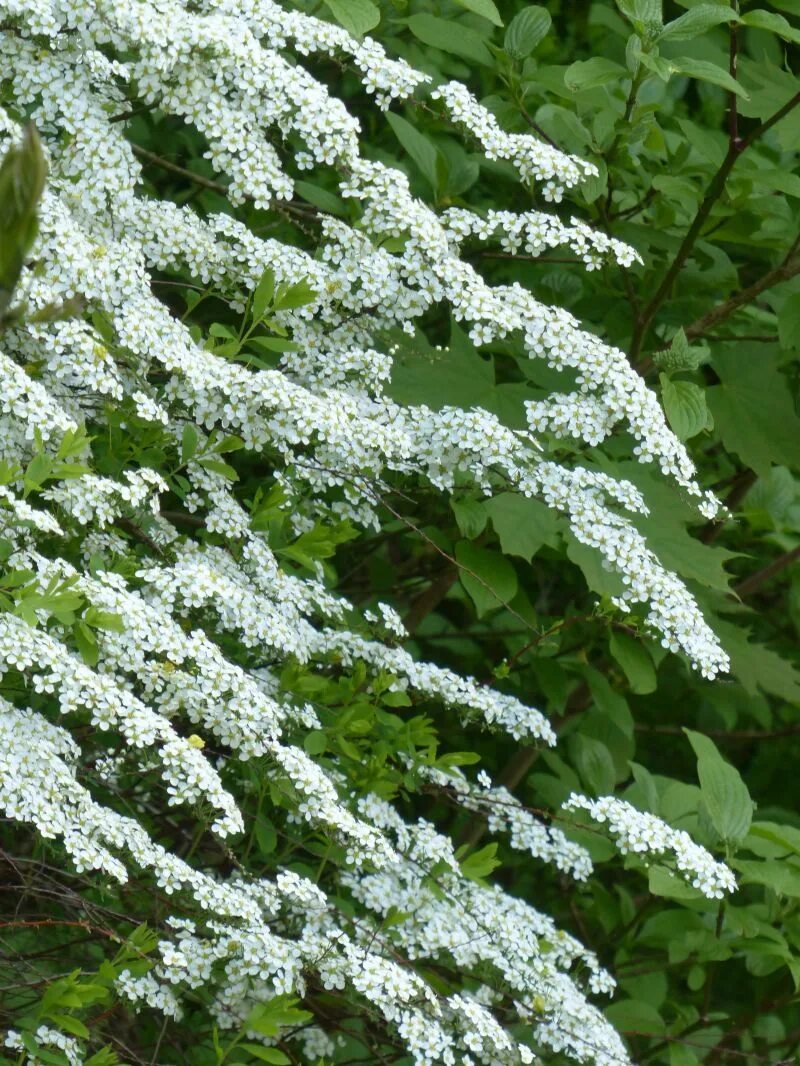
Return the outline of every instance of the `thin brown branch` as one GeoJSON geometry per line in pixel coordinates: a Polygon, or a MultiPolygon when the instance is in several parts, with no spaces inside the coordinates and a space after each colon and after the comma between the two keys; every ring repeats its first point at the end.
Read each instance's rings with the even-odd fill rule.
{"type": "Polygon", "coordinates": [[[800,256],[794,256],[770,271],[750,286],[711,310],[683,330],[688,341],[706,335],[708,331],[722,321],[728,318],[741,307],[752,302],[764,291],[790,279],[800,273],[800,256]]]}
{"type": "MultiPolygon", "coordinates": [[[[730,317],[740,308],[752,302],[765,291],[800,274],[800,256],[797,252],[800,235],[797,236],[780,264],[768,272],[747,288],[740,291],[726,301],[720,304],[683,329],[687,340],[708,336],[708,331],[730,317]]],[[[653,366],[653,357],[648,356],[638,365],[639,373],[646,374],[653,366]]],[[[771,337],[754,339],[770,341],[778,339],[771,337]]],[[[745,338],[734,337],[733,341],[745,338]]],[[[668,350],[665,346],[658,351],[668,350]]]]}
{"type": "Polygon", "coordinates": [[[496,259],[534,262],[543,263],[572,264],[584,264],[583,260],[576,257],[554,257],[502,252],[481,251],[477,251],[469,254],[469,258],[496,259]]]}
{"type": "Polygon", "coordinates": [[[800,546],[798,546],[780,556],[767,565],[746,578],[734,587],[734,591],[739,597],[743,598],[753,593],[763,584],[768,581],[790,565],[800,557],[800,546]]]}
{"type": "Polygon", "coordinates": [[[131,145],[132,150],[135,155],[144,161],[182,178],[201,187],[227,196],[229,190],[225,185],[197,174],[137,145],[131,145]]]}
{"type": "Polygon", "coordinates": [[[730,144],[723,160],[712,179],[674,258],[653,295],[637,317],[630,348],[630,356],[633,363],[637,361],[643,342],[658,311],[671,290],[672,286],[690,255],[714,206],[722,194],[728,177],[739,158],[753,143],[800,104],[799,91],[771,116],[753,128],[746,137],[730,144]]]}
{"type": "MultiPolygon", "coordinates": [[[[706,735],[723,740],[748,741],[758,741],[785,738],[791,736],[800,735],[800,722],[792,725],[773,730],[719,730],[704,728],[703,731],[706,735]]],[[[685,736],[683,726],[659,725],[650,725],[642,723],[636,723],[634,727],[636,731],[661,735],[685,736]]]]}
{"type": "Polygon", "coordinates": [[[412,601],[406,615],[403,620],[405,627],[410,634],[414,633],[424,619],[438,607],[458,578],[459,572],[457,567],[448,565],[437,577],[430,586],[412,601]]]}
{"type": "Polygon", "coordinates": [[[533,118],[526,109],[521,101],[517,101],[521,113],[528,124],[544,141],[554,148],[559,149],[558,145],[542,128],[533,118]]]}

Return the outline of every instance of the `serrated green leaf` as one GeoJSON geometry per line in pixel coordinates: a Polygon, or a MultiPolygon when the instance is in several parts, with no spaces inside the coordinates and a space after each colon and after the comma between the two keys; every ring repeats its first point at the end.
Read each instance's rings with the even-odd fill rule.
{"type": "Polygon", "coordinates": [[[276,292],[273,299],[273,310],[280,311],[295,309],[313,303],[317,298],[317,293],[305,279],[287,286],[281,286],[276,292]]]}
{"type": "Polygon", "coordinates": [[[320,210],[324,212],[336,215],[347,215],[347,206],[344,200],[334,193],[314,183],[304,180],[295,180],[294,184],[296,192],[304,199],[320,210]]]}
{"type": "Polygon", "coordinates": [[[722,840],[731,844],[741,843],[748,834],[752,820],[753,805],[749,792],[738,771],[730,764],[724,760],[711,739],[688,729],[684,729],[697,757],[697,771],[703,800],[713,825],[722,840]]]}
{"type": "Polygon", "coordinates": [[[265,856],[270,854],[274,851],[277,844],[277,834],[274,826],[270,820],[263,815],[259,815],[256,820],[255,829],[255,835],[261,855],[265,856]]]}
{"type": "Polygon", "coordinates": [[[497,843],[490,843],[477,851],[473,852],[465,858],[458,860],[463,875],[471,880],[480,882],[490,875],[492,871],[501,865],[500,859],[496,859],[497,843]]]}
{"type": "Polygon", "coordinates": [[[764,861],[748,860],[734,860],[733,865],[743,883],[748,884],[758,884],[768,887],[778,894],[791,898],[800,898],[800,867],[782,860],[768,860],[764,861]]]}
{"type": "Polygon", "coordinates": [[[708,423],[708,412],[704,390],[694,383],[682,380],[674,381],[663,373],[660,378],[662,401],[669,424],[679,439],[685,441],[705,429],[708,423]]]}
{"type": "Polygon", "coordinates": [[[720,347],[714,352],[713,365],[721,383],[706,390],[706,397],[718,432],[726,448],[738,454],[744,463],[760,475],[767,475],[772,463],[796,467],[800,465],[800,422],[786,380],[778,367],[775,352],[762,345],[748,345],[747,351],[720,347]]]}
{"type": "Polygon", "coordinates": [[[87,609],[84,615],[84,620],[86,624],[94,628],[103,629],[115,632],[124,632],[125,628],[124,619],[120,614],[90,606],[87,609]]]}

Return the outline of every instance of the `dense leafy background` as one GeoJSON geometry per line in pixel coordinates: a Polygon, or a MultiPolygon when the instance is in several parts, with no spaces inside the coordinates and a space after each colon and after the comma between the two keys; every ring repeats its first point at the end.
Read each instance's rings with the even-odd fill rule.
{"type": "MultiPolygon", "coordinates": [[[[601,176],[557,206],[523,189],[505,164],[489,162],[424,105],[379,114],[346,68],[325,61],[311,65],[360,118],[367,151],[406,170],[417,193],[434,204],[522,210],[539,207],[583,219],[636,246],[644,264],[589,272],[560,250],[535,259],[476,244],[469,257],[491,281],[521,281],[545,301],[565,305],[593,331],[623,348],[661,398],[674,430],[688,441],[705,483],[726,498],[732,517],[711,526],[652,470],[631,461],[631,442],[618,435],[601,449],[580,448],[582,461],[636,482],[652,508],[640,526],[663,561],[686,579],[732,657],[732,675],[707,683],[607,605],[615,582],[545,506],[513,496],[394,494],[380,534],[327,527],[293,542],[274,500],[264,496],[255,506],[289,567],[324,559],[332,585],[363,606],[387,598],[404,613],[416,652],[509,690],[549,712],[561,739],[557,754],[535,752],[489,736],[480,737],[480,762],[531,808],[550,813],[575,787],[596,795],[616,792],[682,828],[733,863],[742,886],[730,903],[713,905],[665,871],[618,858],[602,834],[565,825],[598,861],[593,881],[578,887],[498,841],[441,795],[416,792],[392,756],[445,736],[449,750],[474,750],[477,735],[438,711],[435,720],[366,692],[358,673],[320,681],[289,667],[282,684],[322,707],[324,731],[306,738],[310,751],[337,753],[356,787],[378,789],[455,834],[474,875],[491,874],[590,944],[621,982],[609,1012],[641,1063],[795,1062],[800,1042],[800,816],[797,781],[800,774],[800,566],[800,420],[796,408],[800,370],[800,106],[796,107],[800,2],[788,0],[766,6],[712,4],[636,1],[520,6],[511,0],[328,1],[298,5],[377,38],[433,77],[467,80],[509,130],[530,130],[598,164],[601,176]]],[[[46,1017],[135,1063],[255,1062],[241,1045],[227,1054],[204,1020],[202,992],[185,1022],[164,1024],[155,1013],[133,1016],[107,990],[125,960],[146,958],[153,943],[135,921],[156,925],[168,906],[131,885],[120,893],[62,872],[57,849],[6,827],[0,929],[0,1023],[46,1017]]],[[[563,386],[563,379],[509,343],[479,350],[443,315],[430,314],[414,338],[386,337],[399,345],[391,392],[403,402],[487,407],[514,428],[524,425],[522,402],[563,386]]],[[[231,210],[197,133],[134,102],[128,125],[153,189],[204,212],[231,210]]],[[[322,880],[341,855],[286,825],[282,796],[262,788],[255,765],[230,786],[238,790],[253,827],[236,860],[257,874],[290,864],[322,880]]],[[[242,211],[255,232],[313,247],[320,211],[350,216],[329,175],[300,179],[297,199],[280,213],[242,211]]],[[[275,1030],[302,1023],[306,1006],[349,1031],[339,1061],[401,1062],[402,1055],[333,996],[322,994],[263,1023],[275,1030]]],[[[165,274],[156,284],[161,297],[222,347],[240,325],[211,293],[199,299],[182,278],[165,274]]],[[[176,817],[157,831],[181,853],[224,871],[233,860],[176,817]]],[[[157,458],[160,440],[117,430],[109,436],[108,470],[127,447],[157,458]]],[[[240,463],[242,498],[253,497],[270,471],[240,463]]],[[[554,453],[570,458],[576,449],[553,440],[554,453]]]]}

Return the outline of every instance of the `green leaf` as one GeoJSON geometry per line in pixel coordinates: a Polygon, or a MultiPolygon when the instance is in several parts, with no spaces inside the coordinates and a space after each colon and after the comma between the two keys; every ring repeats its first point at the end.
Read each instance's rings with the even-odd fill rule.
{"type": "Polygon", "coordinates": [[[38,203],[44,189],[47,167],[39,136],[31,123],[26,127],[21,143],[10,147],[0,162],[0,320],[4,316],[9,306],[25,260],[38,232],[38,203]]]}
{"type": "Polygon", "coordinates": [[[251,317],[254,322],[260,321],[263,317],[272,300],[275,290],[275,278],[274,273],[270,268],[266,268],[263,273],[253,293],[251,304],[251,317]]]}
{"type": "Polygon", "coordinates": [[[273,1064],[276,1066],[284,1066],[292,1061],[285,1054],[278,1049],[255,1044],[248,1042],[242,1042],[237,1045],[237,1048],[245,1050],[255,1058],[261,1061],[273,1064]]]}
{"type": "Polygon", "coordinates": [[[47,1019],[60,1029],[74,1036],[84,1039],[89,1039],[91,1034],[89,1030],[83,1022],[73,1016],[59,1013],[48,1013],[47,1019]]]}
{"type": "Polygon", "coordinates": [[[435,191],[438,186],[439,178],[437,165],[439,157],[439,153],[432,142],[409,122],[401,116],[389,111],[386,116],[391,127],[402,146],[409,155],[435,191]]]}
{"type": "Polygon", "coordinates": [[[183,427],[181,441],[181,461],[183,465],[189,462],[196,452],[199,439],[198,431],[194,425],[190,423],[186,423],[183,427]]]}
{"type": "Polygon", "coordinates": [[[673,72],[716,85],[748,100],[750,96],[740,83],[729,74],[727,70],[713,63],[688,57],[682,57],[668,61],[673,72]]]}
{"type": "Polygon", "coordinates": [[[745,25],[771,32],[792,43],[800,43],[800,32],[792,26],[784,16],[761,9],[757,9],[748,12],[740,18],[745,25]]]}
{"type": "Polygon", "coordinates": [[[681,380],[673,381],[665,374],[660,374],[660,380],[662,401],[669,424],[680,440],[687,440],[706,428],[709,417],[704,390],[694,383],[681,380]]]}
{"type": "Polygon", "coordinates": [[[75,624],[74,631],[75,641],[82,658],[90,666],[94,666],[98,663],[99,654],[96,636],[85,622],[80,621],[75,624]]]}
{"type": "Polygon", "coordinates": [[[273,310],[280,311],[295,309],[313,303],[317,298],[317,293],[305,279],[294,284],[286,286],[281,286],[275,294],[273,302],[273,310]]]}
{"type": "Polygon", "coordinates": [[[704,735],[684,729],[697,757],[697,770],[703,801],[713,825],[722,840],[731,844],[737,844],[744,840],[749,831],[752,819],[753,805],[749,792],[738,771],[723,759],[713,742],[704,735]]]}
{"type": "Polygon", "coordinates": [[[778,329],[780,345],[788,349],[795,349],[800,348],[800,294],[794,294],[787,297],[781,306],[778,315],[778,329]]]}
{"type": "Polygon", "coordinates": [[[459,566],[459,576],[462,584],[474,603],[478,617],[482,617],[489,612],[498,609],[513,599],[517,591],[517,577],[512,564],[499,553],[462,540],[457,543],[455,553],[459,566]]]}
{"type": "Polygon", "coordinates": [[[460,868],[463,875],[473,881],[480,882],[490,875],[492,871],[501,865],[500,859],[496,859],[497,843],[490,843],[482,848],[463,859],[459,859],[460,868]]]}
{"type": "Polygon", "coordinates": [[[450,504],[456,519],[459,531],[463,537],[472,540],[479,536],[485,527],[488,517],[485,507],[481,502],[470,498],[459,500],[451,499],[450,504]]]}
{"type": "Polygon", "coordinates": [[[380,9],[370,0],[324,0],[336,20],[353,36],[359,38],[377,26],[380,21],[380,9]]]}
{"type": "Polygon", "coordinates": [[[657,1034],[665,1032],[665,1024],[657,1009],[642,1000],[636,999],[627,999],[616,1001],[604,1009],[604,1013],[606,1017],[617,1029],[631,1031],[636,1033],[657,1034]]]}
{"type": "Polygon", "coordinates": [[[482,65],[491,66],[493,61],[484,39],[479,33],[462,24],[456,24],[428,13],[419,13],[408,18],[407,23],[415,37],[427,45],[478,63],[482,65]]]}
{"type": "Polygon", "coordinates": [[[334,193],[314,183],[303,180],[294,180],[295,190],[299,195],[321,211],[335,215],[344,215],[348,214],[346,202],[334,193]]]}
{"type": "Polygon", "coordinates": [[[800,867],[783,860],[769,860],[765,861],[747,860],[734,860],[732,864],[739,875],[743,883],[764,885],[780,895],[792,898],[800,898],[800,867]]]}
{"type": "Polygon", "coordinates": [[[575,62],[564,72],[564,83],[568,89],[574,92],[597,88],[610,82],[618,82],[626,73],[624,67],[614,61],[601,57],[594,57],[588,60],[575,62]]]}
{"type": "Polygon", "coordinates": [[[276,337],[256,336],[258,337],[250,337],[246,343],[250,346],[254,346],[270,352],[300,351],[300,347],[297,343],[282,338],[276,337]]]}
{"type": "Polygon", "coordinates": [[[510,492],[499,494],[484,502],[483,507],[490,517],[504,553],[518,556],[530,562],[534,554],[545,545],[556,546],[558,542],[558,518],[552,510],[538,500],[510,492]]]}
{"type": "Polygon", "coordinates": [[[119,1062],[118,1056],[110,1047],[106,1046],[94,1054],[84,1062],[84,1066],[116,1066],[119,1062]]]}
{"type": "Polygon", "coordinates": [[[255,835],[261,855],[265,856],[270,854],[274,851],[277,844],[277,834],[274,826],[270,820],[263,815],[259,815],[255,824],[255,835]]]}
{"type": "Polygon", "coordinates": [[[800,673],[791,662],[764,645],[749,641],[749,630],[715,617],[712,623],[713,629],[731,660],[731,670],[747,693],[754,696],[761,690],[794,703],[800,702],[800,673]]]}
{"type": "Polygon", "coordinates": [[[503,47],[507,54],[514,59],[521,60],[530,55],[547,34],[550,28],[552,21],[550,14],[545,8],[539,5],[529,5],[516,14],[509,24],[506,30],[503,47]]]}
{"type": "Polygon", "coordinates": [[[94,628],[107,630],[117,632],[124,632],[125,626],[123,617],[117,613],[89,606],[84,615],[84,620],[86,624],[94,628]]]}
{"type": "Polygon", "coordinates": [[[480,355],[455,323],[452,328],[450,348],[443,350],[432,348],[420,330],[412,339],[396,333],[390,334],[390,343],[397,343],[398,349],[395,355],[389,392],[391,398],[402,404],[426,404],[436,410],[449,406],[490,408],[496,396],[493,363],[480,355]]]}
{"type": "Polygon", "coordinates": [[[200,466],[210,471],[218,474],[231,481],[238,481],[238,474],[233,467],[221,460],[208,458],[199,459],[200,466]]]}
{"type": "Polygon", "coordinates": [[[683,329],[681,327],[673,336],[668,350],[655,353],[653,360],[656,366],[668,372],[691,371],[697,369],[707,354],[707,349],[700,347],[693,347],[689,345],[683,329]]]}
{"type": "Polygon", "coordinates": [[[578,733],[570,737],[569,750],[572,760],[584,784],[590,792],[596,796],[608,795],[613,791],[616,778],[616,772],[613,759],[606,745],[594,737],[578,733]]]}
{"type": "Polygon", "coordinates": [[[800,421],[785,379],[778,368],[776,354],[765,345],[749,344],[746,349],[720,348],[714,351],[713,366],[722,384],[706,389],[706,396],[717,430],[726,448],[740,456],[743,462],[761,476],[768,474],[771,464],[800,467],[800,421]]]}
{"type": "Polygon", "coordinates": [[[27,466],[24,475],[24,492],[26,496],[31,492],[39,490],[52,473],[53,461],[45,452],[38,452],[31,460],[27,466]]]}
{"type": "Polygon", "coordinates": [[[751,850],[756,850],[753,845],[754,839],[768,841],[778,853],[773,850],[772,855],[776,857],[780,855],[792,854],[800,856],[800,829],[794,826],[765,821],[759,821],[752,824],[746,845],[751,850]]]}
{"type": "Polygon", "coordinates": [[[456,3],[470,11],[485,18],[496,26],[502,27],[504,24],[499,12],[493,0],[455,0],[456,3]]]}
{"type": "Polygon", "coordinates": [[[701,3],[665,25],[657,39],[661,41],[667,39],[671,41],[682,41],[694,39],[717,25],[738,20],[738,14],[731,8],[718,4],[701,3]]]}
{"type": "Polygon", "coordinates": [[[649,868],[648,873],[648,886],[651,894],[677,900],[703,900],[703,895],[699,890],[694,888],[665,867],[657,865],[649,868]]]}
{"type": "Polygon", "coordinates": [[[641,642],[627,633],[612,628],[609,635],[609,651],[622,668],[634,693],[643,695],[655,691],[657,686],[655,669],[651,657],[641,642]]]}
{"type": "Polygon", "coordinates": [[[271,1038],[278,1036],[281,1029],[304,1024],[311,1020],[312,1016],[310,1012],[298,1009],[293,1005],[298,1001],[290,996],[280,995],[267,1002],[261,1003],[254,1007],[244,1022],[244,1030],[253,1029],[271,1038]]]}

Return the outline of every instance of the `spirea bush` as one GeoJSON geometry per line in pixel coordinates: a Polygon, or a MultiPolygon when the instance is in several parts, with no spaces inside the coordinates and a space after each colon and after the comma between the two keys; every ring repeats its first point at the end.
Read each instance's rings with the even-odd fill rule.
{"type": "MultiPolygon", "coordinates": [[[[595,952],[508,884],[492,880],[495,846],[443,832],[425,808],[444,798],[535,864],[550,864],[568,881],[591,882],[595,868],[586,833],[605,833],[636,870],[651,866],[694,898],[722,901],[737,888],[732,870],[683,830],[617,796],[573,790],[556,811],[533,810],[450,742],[444,720],[479,744],[484,730],[545,751],[558,739],[547,716],[496,678],[473,678],[408,651],[402,617],[382,595],[349,599],[333,587],[331,560],[353,540],[407,528],[435,543],[403,502],[419,493],[453,498],[466,525],[476,500],[535,500],[559,516],[573,543],[616,583],[604,606],[622,633],[640,630],[707,680],[727,672],[730,661],[687,584],[649,546],[635,519],[648,513],[641,489],[584,459],[606,441],[680,491],[706,522],[724,516],[650,387],[625,354],[520,282],[488,284],[464,248],[488,243],[532,256],[560,248],[590,271],[624,272],[641,261],[634,248],[557,205],[601,172],[536,132],[513,132],[462,82],[429,76],[358,31],[359,4],[344,5],[348,28],[266,0],[4,0],[0,5],[0,357],[3,385],[0,419],[0,801],[15,840],[38,839],[36,859],[74,879],[75,929],[99,938],[109,950],[90,978],[79,968],[56,974],[36,1003],[12,997],[5,1044],[7,1061],[110,1064],[123,1049],[101,1046],[115,1016],[159,1017],[162,1035],[178,1019],[213,1035],[206,1049],[153,1051],[152,1061],[503,1063],[570,1060],[617,1066],[629,1061],[625,1044],[600,1008],[616,983],[595,952]],[[562,383],[524,401],[524,426],[475,405],[400,402],[391,387],[394,357],[417,344],[442,308],[452,317],[451,351],[510,344],[562,383]],[[412,120],[433,114],[451,137],[515,178],[543,210],[472,209],[467,200],[426,202],[364,131],[390,128],[422,172],[438,167],[412,120]],[[213,194],[216,209],[198,208],[188,194],[165,199],[142,172],[156,158],[136,134],[143,115],[202,139],[194,169],[164,165],[213,194]],[[301,237],[293,243],[269,236],[269,218],[289,219],[301,237]],[[336,83],[359,79],[345,107],[336,83]]],[[[747,832],[752,805],[737,773],[694,733],[696,755],[747,832]]],[[[475,601],[514,598],[481,564],[477,547],[456,559],[475,601]]]]}

